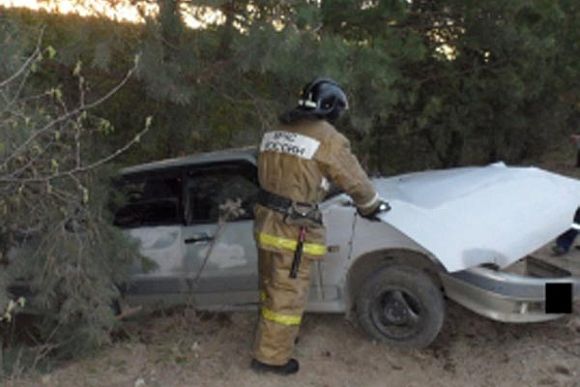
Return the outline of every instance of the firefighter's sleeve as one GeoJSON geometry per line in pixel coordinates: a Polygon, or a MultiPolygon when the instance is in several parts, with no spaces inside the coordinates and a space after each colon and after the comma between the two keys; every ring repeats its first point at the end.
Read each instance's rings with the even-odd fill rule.
{"type": "Polygon", "coordinates": [[[350,143],[342,134],[338,133],[321,148],[321,153],[318,158],[321,165],[321,169],[326,178],[330,180],[345,192],[352,198],[360,212],[364,214],[372,213],[380,203],[379,196],[364,170],[362,168],[356,157],[352,154],[350,143]]]}

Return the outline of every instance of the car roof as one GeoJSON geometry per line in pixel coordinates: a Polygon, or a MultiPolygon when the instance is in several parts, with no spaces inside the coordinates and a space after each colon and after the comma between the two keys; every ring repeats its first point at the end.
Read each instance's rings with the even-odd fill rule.
{"type": "Polygon", "coordinates": [[[257,151],[256,147],[247,147],[243,148],[237,148],[217,151],[197,154],[176,158],[166,159],[132,166],[121,169],[120,174],[124,176],[143,173],[154,172],[170,169],[213,163],[237,161],[246,161],[255,164],[256,162],[257,151]]]}

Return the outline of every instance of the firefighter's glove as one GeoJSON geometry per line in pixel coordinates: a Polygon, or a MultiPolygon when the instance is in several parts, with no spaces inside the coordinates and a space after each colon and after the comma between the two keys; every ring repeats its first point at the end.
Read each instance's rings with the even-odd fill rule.
{"type": "Polygon", "coordinates": [[[388,202],[385,201],[381,199],[379,203],[373,211],[365,214],[358,210],[359,215],[371,221],[380,221],[379,217],[378,216],[379,214],[384,213],[390,211],[391,207],[388,202]]]}

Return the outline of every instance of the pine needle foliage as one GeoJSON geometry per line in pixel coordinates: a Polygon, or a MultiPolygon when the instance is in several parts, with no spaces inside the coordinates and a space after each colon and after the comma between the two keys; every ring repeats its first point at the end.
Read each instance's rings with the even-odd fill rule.
{"type": "MultiPolygon", "coordinates": [[[[107,211],[109,177],[112,171],[98,169],[124,150],[108,153],[98,149],[98,143],[109,134],[108,121],[92,113],[91,109],[108,97],[92,94],[79,61],[71,70],[71,77],[76,81],[76,92],[72,97],[58,84],[48,88],[39,87],[52,81],[51,77],[44,79],[44,69],[53,65],[59,51],[44,42],[45,28],[35,29],[28,36],[16,22],[0,23],[0,51],[5,59],[0,70],[0,325],[3,335],[14,322],[14,315],[23,309],[40,312],[43,318],[37,339],[43,352],[64,356],[79,355],[109,342],[109,335],[116,323],[114,303],[121,295],[116,285],[126,282],[129,267],[139,256],[135,245],[112,226],[112,220],[107,211]],[[21,37],[36,36],[33,41],[21,37]]],[[[126,148],[139,140],[135,138],[126,148]]],[[[147,124],[141,135],[149,128],[147,124]]],[[[134,70],[130,70],[127,79],[134,70]]]]}
{"type": "MultiPolygon", "coordinates": [[[[138,151],[128,153],[125,160],[129,163],[213,149],[257,143],[262,132],[274,127],[278,113],[294,104],[298,91],[306,81],[321,74],[338,80],[351,96],[350,116],[338,125],[367,157],[370,170],[385,173],[505,160],[511,162],[537,157],[577,129],[579,120],[578,93],[578,6],[572,1],[473,1],[340,0],[336,1],[187,1],[160,0],[160,14],[148,17],[144,25],[123,25],[96,18],[89,20],[67,16],[52,17],[49,42],[72,57],[81,56],[97,86],[127,63],[129,52],[142,51],[138,80],[100,111],[117,128],[124,128],[111,138],[111,142],[127,140],[137,129],[133,123],[143,113],[156,116],[156,128],[138,151]],[[196,30],[186,27],[186,17],[220,14],[219,18],[196,30]]],[[[63,65],[72,66],[74,61],[62,59],[63,65]]]]}

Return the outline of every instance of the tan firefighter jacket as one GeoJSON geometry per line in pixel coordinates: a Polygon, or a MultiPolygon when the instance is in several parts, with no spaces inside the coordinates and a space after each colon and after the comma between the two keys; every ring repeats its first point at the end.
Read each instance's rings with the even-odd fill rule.
{"type": "MultiPolygon", "coordinates": [[[[317,204],[325,197],[332,182],[350,196],[362,213],[371,213],[379,203],[379,196],[356,158],[351,152],[349,141],[330,124],[324,120],[307,120],[291,125],[283,125],[276,131],[268,132],[264,135],[260,146],[258,160],[258,172],[260,185],[265,190],[297,202],[317,204]]],[[[271,251],[292,252],[296,249],[300,226],[286,223],[282,213],[257,205],[255,211],[255,233],[259,247],[271,251]]],[[[304,256],[314,259],[321,259],[326,253],[324,226],[312,226],[307,229],[304,247],[304,256]]]]}

